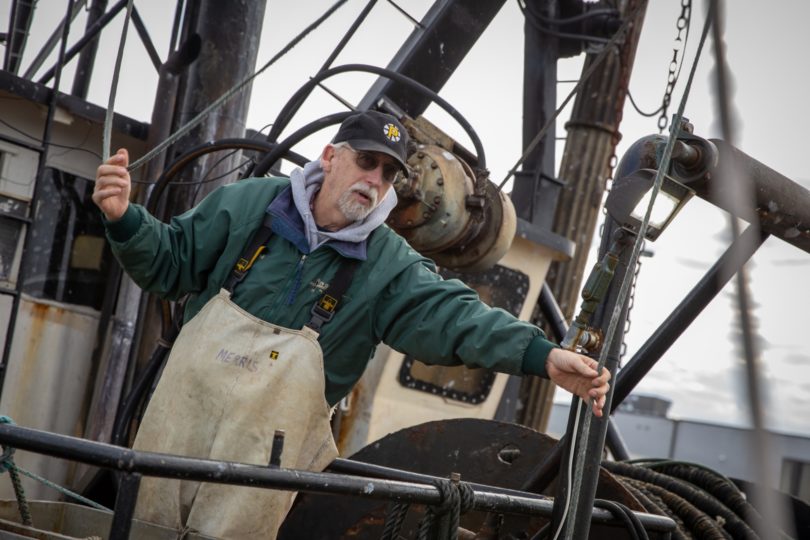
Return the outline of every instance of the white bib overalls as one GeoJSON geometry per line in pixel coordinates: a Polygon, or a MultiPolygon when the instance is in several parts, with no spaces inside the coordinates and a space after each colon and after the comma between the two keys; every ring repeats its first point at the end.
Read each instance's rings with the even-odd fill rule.
{"type": "MultiPolygon", "coordinates": [[[[229,291],[222,289],[183,328],[174,345],[160,380],[147,408],[134,444],[133,449],[209,459],[232,461],[268,466],[274,431],[282,428],[286,433],[281,463],[284,468],[322,470],[338,455],[330,427],[330,410],[324,396],[325,383],[322,351],[317,341],[317,333],[308,328],[293,330],[276,326],[249,314],[231,301],[229,291]]],[[[137,518],[182,530],[189,529],[211,536],[230,539],[273,539],[295,496],[293,492],[219,484],[143,477],[136,512],[137,518]]]]}

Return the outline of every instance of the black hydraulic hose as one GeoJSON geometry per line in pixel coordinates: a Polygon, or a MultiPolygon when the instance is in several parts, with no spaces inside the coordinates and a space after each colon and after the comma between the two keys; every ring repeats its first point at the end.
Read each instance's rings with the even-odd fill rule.
{"type": "Polygon", "coordinates": [[[627,530],[628,534],[632,540],[643,540],[648,538],[642,527],[643,536],[640,535],[635,523],[631,519],[628,514],[629,512],[624,506],[614,501],[610,501],[601,499],[594,499],[594,507],[605,509],[611,512],[616,519],[621,521],[627,530]]]}
{"type": "Polygon", "coordinates": [[[755,527],[762,519],[759,513],[740,491],[738,487],[720,475],[702,467],[691,466],[685,463],[679,464],[665,462],[660,464],[654,463],[645,465],[646,467],[662,473],[669,476],[678,478],[697,486],[714,496],[743,519],[750,525],[755,527]]]}
{"type": "Polygon", "coordinates": [[[676,529],[672,531],[672,538],[675,540],[688,540],[687,536],[684,532],[682,521],[664,505],[662,501],[640,487],[640,482],[617,476],[623,486],[645,509],[649,513],[655,514],[671,518],[676,522],[676,529]]]}
{"type": "Polygon", "coordinates": [[[756,533],[744,520],[715,497],[705,492],[697,486],[685,481],[635,465],[625,463],[604,461],[603,466],[613,473],[643,481],[660,487],[684,499],[701,511],[711,516],[721,516],[725,521],[725,528],[735,539],[748,540],[756,540],[760,537],[756,533]]]}
{"type": "Polygon", "coordinates": [[[486,168],[484,149],[479,137],[468,121],[451,105],[434,91],[411,78],[391,70],[363,64],[348,64],[326,70],[317,74],[297,91],[288,101],[278,115],[271,130],[268,135],[267,140],[273,143],[277,140],[283,127],[289,122],[292,110],[299,106],[299,102],[306,98],[314,86],[327,78],[340,73],[355,71],[370,72],[395,81],[407,86],[431,99],[435,103],[442,108],[458,122],[469,136],[475,148],[478,168],[486,168]]]}
{"type": "Polygon", "coordinates": [[[246,172],[244,177],[251,176],[257,177],[266,174],[273,164],[289,151],[290,148],[308,136],[326,127],[341,123],[344,119],[353,114],[352,110],[336,113],[318,119],[304,126],[279,143],[269,152],[251,169],[246,172]]]}
{"type": "Polygon", "coordinates": [[[684,524],[686,530],[690,532],[694,538],[709,540],[727,540],[728,536],[720,525],[711,517],[694,506],[691,502],[676,494],[671,492],[664,488],[654,484],[648,484],[648,490],[663,500],[666,505],[676,514],[680,517],[684,524]]]}
{"type": "MultiPolygon", "coordinates": [[[[275,149],[277,145],[266,141],[244,138],[228,138],[201,144],[190,149],[176,159],[168,166],[157,180],[146,204],[146,209],[153,214],[156,210],[159,200],[166,188],[179,172],[192,161],[204,155],[221,150],[233,149],[250,150],[264,152],[269,152],[275,149]]],[[[298,154],[288,151],[283,153],[286,157],[298,165],[302,166],[309,160],[298,154]]]]}

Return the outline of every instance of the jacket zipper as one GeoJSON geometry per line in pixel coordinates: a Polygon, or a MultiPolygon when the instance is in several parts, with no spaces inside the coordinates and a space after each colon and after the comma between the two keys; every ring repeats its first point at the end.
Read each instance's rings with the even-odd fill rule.
{"type": "Polygon", "coordinates": [[[287,296],[286,303],[287,306],[292,306],[300,288],[301,282],[302,280],[303,268],[307,255],[303,254],[297,263],[290,290],[287,296]]]}

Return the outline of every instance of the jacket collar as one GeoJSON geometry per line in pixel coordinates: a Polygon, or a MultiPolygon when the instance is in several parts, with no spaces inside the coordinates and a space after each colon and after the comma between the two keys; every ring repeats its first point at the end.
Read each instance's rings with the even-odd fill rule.
{"type": "MultiPolygon", "coordinates": [[[[295,245],[304,254],[310,253],[310,247],[305,231],[305,226],[302,218],[295,205],[292,194],[292,188],[288,185],[270,204],[266,210],[274,217],[272,224],[272,230],[295,245]]],[[[338,240],[329,240],[324,245],[333,249],[343,256],[365,261],[367,257],[367,246],[368,238],[360,242],[350,242],[338,240]]]]}

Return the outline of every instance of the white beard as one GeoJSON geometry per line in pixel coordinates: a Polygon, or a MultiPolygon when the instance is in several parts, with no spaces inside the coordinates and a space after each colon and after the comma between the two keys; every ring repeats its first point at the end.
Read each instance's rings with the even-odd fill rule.
{"type": "Polygon", "coordinates": [[[361,182],[357,182],[341,195],[338,201],[338,206],[342,214],[349,220],[353,222],[360,221],[366,218],[377,206],[377,192],[361,182]],[[354,191],[364,194],[369,198],[370,202],[367,206],[356,200],[353,195],[354,191]]]}

